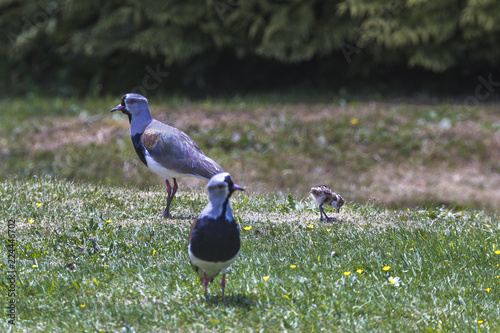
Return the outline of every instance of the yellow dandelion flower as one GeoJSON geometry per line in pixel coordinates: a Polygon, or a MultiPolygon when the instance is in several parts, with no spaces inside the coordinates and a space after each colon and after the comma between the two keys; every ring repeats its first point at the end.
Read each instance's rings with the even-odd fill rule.
{"type": "Polygon", "coordinates": [[[482,324],[483,322],[483,320],[478,320],[477,322],[478,324],[482,324]]]}
{"type": "Polygon", "coordinates": [[[495,250],[495,252],[494,250],[495,254],[500,255],[500,250],[495,250]]]}
{"type": "Polygon", "coordinates": [[[359,122],[360,121],[356,118],[351,118],[350,121],[351,125],[357,125],[359,122]]]}
{"type": "Polygon", "coordinates": [[[107,224],[113,222],[111,220],[107,220],[106,223],[107,224]]]}
{"type": "Polygon", "coordinates": [[[385,266],[382,268],[384,271],[388,271],[390,268],[390,266],[385,266]]]}
{"type": "Polygon", "coordinates": [[[152,255],[155,255],[156,251],[157,250],[153,250],[152,255]]]}
{"type": "Polygon", "coordinates": [[[330,233],[331,229],[326,229],[327,232],[330,233]]]}
{"type": "Polygon", "coordinates": [[[39,209],[41,207],[42,203],[36,203],[36,205],[39,209]]]}
{"type": "Polygon", "coordinates": [[[28,221],[31,225],[34,221],[33,219],[29,219],[28,221]]]}
{"type": "Polygon", "coordinates": [[[311,229],[315,227],[314,226],[310,224],[311,225],[309,225],[306,227],[311,229]]]}
{"type": "Polygon", "coordinates": [[[487,228],[491,228],[491,226],[487,224],[485,225],[487,228]]]}
{"type": "Polygon", "coordinates": [[[251,229],[253,227],[249,226],[244,227],[244,230],[248,230],[247,231],[251,229]]]}
{"type": "Polygon", "coordinates": [[[33,268],[37,268],[38,266],[35,264],[32,265],[33,268]]]}
{"type": "Polygon", "coordinates": [[[268,282],[266,281],[268,280],[270,276],[263,276],[264,281],[268,282]]]}
{"type": "Polygon", "coordinates": [[[498,275],[494,277],[498,279],[499,277],[500,279],[500,275],[498,275]]]}
{"type": "Polygon", "coordinates": [[[489,293],[491,289],[492,288],[486,288],[485,291],[487,291],[489,293]]]}
{"type": "Polygon", "coordinates": [[[343,274],[347,276],[351,274],[351,271],[347,271],[343,272],[343,274]]]}
{"type": "Polygon", "coordinates": [[[0,267],[4,265],[0,263],[0,267]]]}
{"type": "Polygon", "coordinates": [[[295,268],[298,266],[294,265],[290,265],[290,268],[294,269],[295,268]]]}
{"type": "Polygon", "coordinates": [[[359,274],[361,274],[363,271],[363,269],[358,269],[355,271],[359,274]]]}
{"type": "Polygon", "coordinates": [[[85,307],[85,304],[82,304],[80,305],[82,309],[83,308],[85,307]]]}

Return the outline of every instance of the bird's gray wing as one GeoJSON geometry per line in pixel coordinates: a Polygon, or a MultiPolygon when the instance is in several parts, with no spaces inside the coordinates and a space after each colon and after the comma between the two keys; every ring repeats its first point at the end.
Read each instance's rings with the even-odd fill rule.
{"type": "Polygon", "coordinates": [[[219,173],[224,172],[221,166],[211,159],[207,157],[192,139],[183,132],[175,128],[159,123],[164,126],[156,126],[145,130],[142,136],[142,142],[152,158],[157,162],[166,168],[182,174],[186,174],[209,179],[214,175],[219,173]]]}

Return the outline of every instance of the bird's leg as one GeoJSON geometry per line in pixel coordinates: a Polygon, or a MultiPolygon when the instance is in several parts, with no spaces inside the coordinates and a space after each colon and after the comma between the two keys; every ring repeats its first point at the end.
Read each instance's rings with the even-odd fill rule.
{"type": "Polygon", "coordinates": [[[178,188],[178,185],[175,177],[173,179],[174,184],[172,188],[167,178],[165,181],[165,182],[167,186],[167,207],[166,207],[162,217],[165,218],[171,217],[169,213],[170,205],[175,195],[178,188]]]}
{"type": "Polygon", "coordinates": [[[320,214],[320,221],[323,221],[324,220],[323,216],[324,212],[323,209],[323,204],[322,202],[319,206],[320,214]]]}
{"type": "Polygon", "coordinates": [[[173,199],[176,193],[178,188],[178,184],[177,183],[176,178],[173,178],[174,186],[173,184],[172,193],[172,199],[173,199]]]}
{"type": "Polygon", "coordinates": [[[208,280],[206,274],[206,272],[204,272],[204,278],[203,282],[205,290],[205,298],[207,298],[207,292],[208,280]]]}
{"type": "Polygon", "coordinates": [[[319,206],[320,208],[320,213],[322,213],[323,215],[321,215],[321,221],[324,221],[323,216],[324,215],[325,218],[328,222],[332,221],[336,221],[336,218],[332,217],[328,217],[328,215],[324,212],[323,205],[324,204],[320,204],[319,206]]]}
{"type": "Polygon", "coordinates": [[[172,200],[172,188],[170,184],[168,179],[165,179],[165,181],[167,188],[167,205],[162,216],[164,218],[168,218],[169,216],[169,212],[170,204],[172,200]]]}
{"type": "Polygon", "coordinates": [[[222,291],[222,303],[225,303],[225,273],[223,273],[222,279],[220,285],[221,283],[222,291]]]}

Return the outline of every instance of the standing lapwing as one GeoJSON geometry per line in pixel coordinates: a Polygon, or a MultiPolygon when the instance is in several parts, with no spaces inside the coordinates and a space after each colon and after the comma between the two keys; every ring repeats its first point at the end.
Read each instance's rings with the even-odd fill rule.
{"type": "Polygon", "coordinates": [[[164,178],[167,188],[167,205],[163,214],[164,219],[169,217],[170,204],[176,193],[178,187],[177,179],[187,176],[202,178],[207,180],[216,174],[224,172],[220,165],[205,155],[193,140],[182,131],[158,121],[151,117],[147,99],[139,94],[130,93],[124,95],[120,104],[110,111],[120,111],[128,116],[130,125],[130,135],[136,152],[142,162],[154,172],[164,178]]]}
{"type": "Polygon", "coordinates": [[[344,203],[344,199],[338,194],[332,191],[327,185],[322,185],[317,187],[312,187],[310,191],[310,195],[319,206],[320,212],[320,220],[335,221],[335,218],[328,217],[323,208],[324,204],[330,205],[335,208],[338,214],[340,209],[344,203]]]}
{"type": "Polygon", "coordinates": [[[234,183],[229,173],[222,173],[216,175],[211,178],[207,185],[209,196],[209,202],[192,224],[189,236],[188,247],[188,251],[189,259],[194,270],[204,285],[205,291],[205,297],[207,297],[207,286],[221,271],[223,275],[221,281],[222,293],[222,299],[225,303],[224,289],[225,291],[225,276],[226,270],[236,259],[238,255],[240,247],[239,227],[233,217],[229,202],[229,198],[235,190],[245,190],[234,183]]]}

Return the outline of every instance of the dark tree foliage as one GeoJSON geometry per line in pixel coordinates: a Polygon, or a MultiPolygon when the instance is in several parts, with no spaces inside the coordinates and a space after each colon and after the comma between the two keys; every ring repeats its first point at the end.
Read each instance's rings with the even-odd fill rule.
{"type": "Polygon", "coordinates": [[[191,0],[109,0],[105,1],[45,0],[1,0],[0,5],[0,72],[2,89],[11,93],[26,93],[38,86],[50,91],[63,94],[98,94],[104,92],[126,91],[138,86],[151,91],[157,82],[167,89],[195,88],[204,90],[240,87],[247,89],[293,81],[299,78],[314,77],[317,81],[347,78],[358,75],[368,76],[386,69],[415,69],[436,73],[454,72],[465,75],[498,66],[500,56],[500,1],[494,0],[344,0],[191,0]]]}

